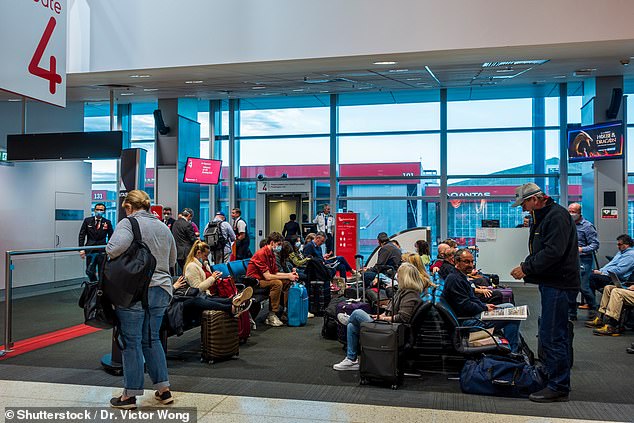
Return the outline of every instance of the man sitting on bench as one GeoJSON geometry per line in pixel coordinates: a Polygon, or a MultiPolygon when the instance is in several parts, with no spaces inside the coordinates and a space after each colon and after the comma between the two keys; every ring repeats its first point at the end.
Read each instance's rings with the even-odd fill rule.
{"type": "Polygon", "coordinates": [[[248,265],[246,276],[257,279],[261,288],[270,288],[269,298],[270,300],[270,311],[265,321],[265,324],[276,327],[282,326],[283,322],[277,316],[280,306],[281,293],[284,292],[285,305],[288,298],[288,290],[292,281],[296,281],[300,278],[295,270],[290,273],[286,273],[278,272],[274,251],[280,251],[282,243],[284,239],[280,233],[276,232],[272,232],[266,239],[266,244],[253,255],[248,265]]]}

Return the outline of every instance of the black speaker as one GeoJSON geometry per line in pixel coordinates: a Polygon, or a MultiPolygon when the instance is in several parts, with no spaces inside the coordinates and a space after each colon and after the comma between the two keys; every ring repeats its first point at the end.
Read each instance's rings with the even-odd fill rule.
{"type": "Polygon", "coordinates": [[[158,109],[153,112],[153,114],[156,128],[160,135],[166,135],[170,132],[170,127],[165,125],[164,120],[163,122],[162,114],[160,109],[158,109]]]}
{"type": "Polygon", "coordinates": [[[614,88],[612,91],[612,95],[609,107],[606,111],[606,119],[616,119],[619,112],[620,107],[622,100],[623,90],[620,88],[614,88]]]}

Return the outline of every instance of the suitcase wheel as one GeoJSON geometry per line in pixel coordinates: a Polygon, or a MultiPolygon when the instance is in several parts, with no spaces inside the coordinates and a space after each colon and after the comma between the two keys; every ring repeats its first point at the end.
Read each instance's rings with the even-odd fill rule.
{"type": "Polygon", "coordinates": [[[398,385],[394,384],[392,386],[391,384],[391,388],[392,390],[396,390],[398,389],[398,385]]]}
{"type": "Polygon", "coordinates": [[[366,385],[368,384],[368,380],[365,378],[361,378],[359,383],[361,384],[359,385],[366,385]]]}

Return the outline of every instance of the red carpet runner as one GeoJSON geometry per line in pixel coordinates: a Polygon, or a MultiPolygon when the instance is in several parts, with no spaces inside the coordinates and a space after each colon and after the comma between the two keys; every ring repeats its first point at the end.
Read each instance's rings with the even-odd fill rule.
{"type": "MultiPolygon", "coordinates": [[[[78,325],[34,337],[28,339],[15,342],[14,345],[13,350],[0,358],[1,360],[53,345],[69,340],[93,333],[102,330],[100,329],[91,327],[84,324],[80,324],[78,325]]],[[[0,349],[4,349],[4,346],[0,346],[0,349]]]]}

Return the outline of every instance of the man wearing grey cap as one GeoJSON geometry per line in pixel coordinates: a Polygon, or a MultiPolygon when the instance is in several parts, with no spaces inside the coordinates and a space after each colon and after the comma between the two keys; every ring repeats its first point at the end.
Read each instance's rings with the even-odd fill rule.
{"type": "Polygon", "coordinates": [[[568,305],[577,296],[580,286],[579,261],[577,231],[573,220],[566,208],[554,203],[553,199],[544,194],[540,187],[533,183],[527,183],[516,188],[514,207],[522,206],[523,210],[531,213],[534,222],[530,229],[529,244],[529,254],[522,263],[510,272],[515,279],[524,279],[525,282],[538,284],[541,296],[541,323],[539,329],[539,337],[543,352],[543,360],[547,375],[547,387],[530,395],[529,399],[535,402],[557,402],[568,401],[570,388],[570,359],[568,325],[568,305]]]}

